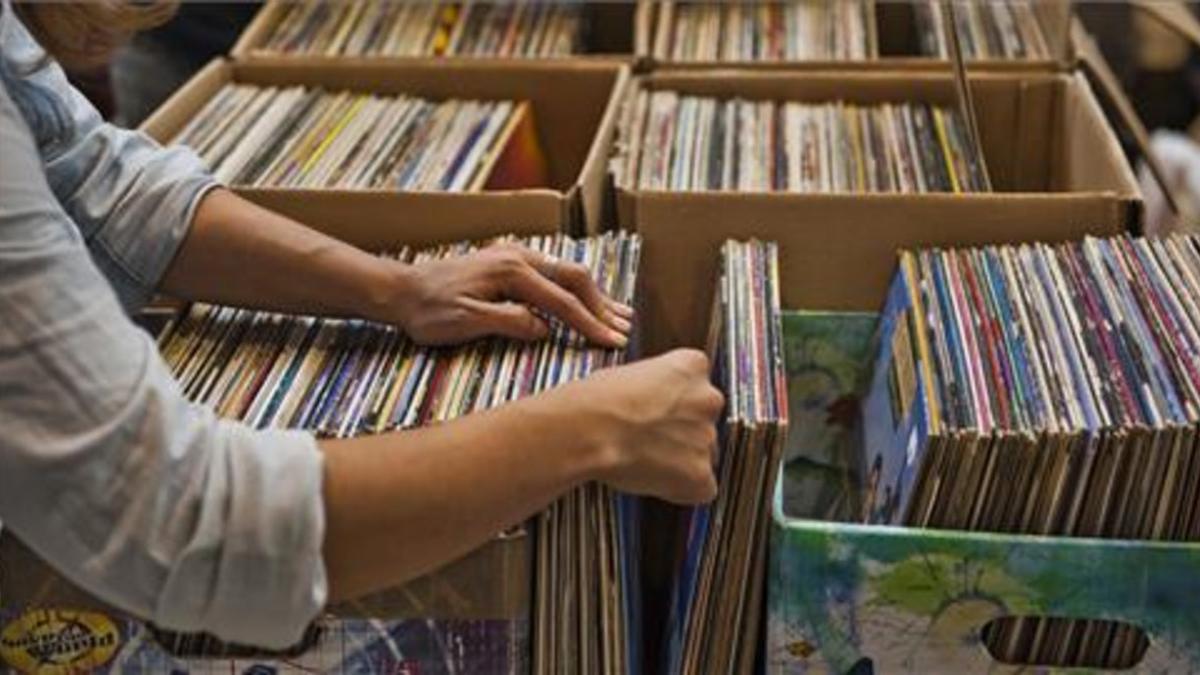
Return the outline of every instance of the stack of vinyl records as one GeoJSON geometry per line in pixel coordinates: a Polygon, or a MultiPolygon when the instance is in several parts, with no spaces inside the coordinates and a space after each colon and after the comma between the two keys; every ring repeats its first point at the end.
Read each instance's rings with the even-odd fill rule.
{"type": "MultiPolygon", "coordinates": [[[[1050,53],[1032,2],[1028,0],[989,0],[985,2],[962,2],[956,0],[953,5],[956,25],[963,56],[969,59],[1047,59],[1050,53]]],[[[946,31],[943,0],[918,0],[912,5],[922,54],[945,59],[951,54],[952,42],[946,31]]]]}
{"type": "MultiPolygon", "coordinates": [[[[879,352],[864,409],[864,516],[869,522],[1004,532],[1133,539],[1195,540],[1200,537],[1200,454],[1200,241],[1189,236],[1160,239],[1092,239],[1068,244],[904,252],[881,319],[879,352]]],[[[997,655],[1010,662],[1114,667],[1133,662],[1144,646],[1144,635],[1109,622],[1026,619],[1000,621],[985,635],[997,655]]]]}
{"type": "Polygon", "coordinates": [[[527,104],[508,101],[430,101],[415,97],[329,91],[305,87],[263,87],[246,84],[226,84],[173,139],[196,149],[220,181],[240,186],[271,187],[464,191],[481,189],[492,166],[521,121],[526,120],[527,104]]]}
{"type": "Polygon", "coordinates": [[[806,60],[859,60],[877,57],[878,51],[875,29],[874,0],[788,0],[783,2],[708,2],[676,4],[660,28],[656,56],[673,61],[783,61],[806,60]]]}
{"type": "Polygon", "coordinates": [[[718,495],[713,504],[691,510],[685,546],[679,561],[668,622],[665,672],[674,674],[708,672],[751,673],[758,646],[757,635],[761,607],[769,502],[786,436],[788,405],[782,346],[777,249],[775,243],[730,241],[724,245],[709,341],[714,380],[727,397],[727,408],[721,428],[717,461],[718,495]]]}
{"type": "MultiPolygon", "coordinates": [[[[533,672],[539,675],[557,675],[561,673],[624,675],[641,671],[638,565],[639,506],[637,498],[616,492],[603,485],[592,483],[569,493],[537,517],[537,571],[534,619],[533,672]]],[[[617,280],[604,286],[611,297],[628,304],[633,300],[636,273],[640,255],[640,239],[634,235],[608,235],[620,244],[605,251],[603,268],[617,280]]],[[[597,367],[584,359],[564,363],[568,378],[583,376],[597,367]]],[[[607,366],[625,355],[591,350],[592,359],[603,353],[607,366]]]]}
{"type": "MultiPolygon", "coordinates": [[[[493,338],[453,348],[428,348],[413,343],[394,327],[356,320],[333,320],[194,303],[160,340],[160,350],[189,399],[211,406],[221,417],[240,420],[256,428],[292,428],[309,430],[320,436],[338,438],[437,424],[540,392],[616,364],[625,358],[621,351],[588,347],[574,332],[555,322],[549,337],[536,343],[493,338]]],[[[626,622],[636,572],[621,554],[632,549],[631,533],[637,522],[626,499],[592,484],[562,499],[538,517],[536,655],[548,650],[560,655],[545,672],[563,672],[567,657],[562,650],[570,644],[569,658],[604,664],[607,672],[625,672],[633,630],[626,622]]],[[[632,302],[640,254],[640,238],[622,233],[577,240],[560,235],[529,238],[523,242],[536,251],[585,264],[606,294],[624,303],[632,302]]],[[[417,252],[402,250],[397,259],[415,263],[466,254],[477,247],[464,243],[417,252]]],[[[204,643],[199,636],[181,636],[185,644],[204,643]]]]}
{"type": "Polygon", "coordinates": [[[489,3],[467,2],[397,2],[393,0],[370,0],[358,2],[330,2],[324,0],[281,3],[280,18],[263,44],[254,49],[263,54],[279,54],[366,57],[475,56],[506,57],[541,57],[567,55],[579,52],[581,43],[582,5],[577,2],[531,2],[524,0],[489,3]]]}
{"type": "MultiPolygon", "coordinates": [[[[240,420],[255,428],[292,428],[309,430],[323,437],[346,437],[428,425],[496,406],[562,384],[618,362],[624,356],[617,351],[589,347],[559,323],[547,339],[535,343],[493,338],[450,349],[418,346],[393,327],[364,321],[325,319],[195,303],[161,339],[160,350],[189,399],[209,405],[222,417],[240,420]]],[[[529,238],[523,242],[539,252],[587,264],[602,288],[621,301],[631,299],[641,242],[635,236],[619,234],[578,240],[559,235],[529,238]]],[[[466,254],[477,247],[464,243],[415,252],[404,249],[398,255],[399,260],[416,263],[466,254]]]]}
{"type": "Polygon", "coordinates": [[[615,162],[622,183],[641,189],[683,191],[710,190],[814,192],[970,192],[985,189],[984,169],[971,151],[967,129],[956,110],[916,103],[860,105],[839,102],[814,104],[686,96],[670,90],[642,91],[634,98],[631,116],[624,124],[622,153],[615,162]]]}

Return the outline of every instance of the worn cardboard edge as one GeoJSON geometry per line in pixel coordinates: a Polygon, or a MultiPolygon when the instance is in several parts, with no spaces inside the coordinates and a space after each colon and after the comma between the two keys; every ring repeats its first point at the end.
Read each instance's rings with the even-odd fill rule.
{"type": "MultiPolygon", "coordinates": [[[[654,89],[672,89],[688,92],[724,91],[733,96],[746,88],[765,88],[779,91],[787,87],[794,87],[798,90],[826,89],[830,92],[837,91],[836,97],[846,101],[867,100],[866,96],[883,89],[894,89],[898,82],[903,82],[908,89],[903,96],[889,94],[888,99],[915,98],[945,104],[957,101],[952,74],[943,69],[914,71],[895,68],[765,69],[740,69],[731,67],[714,70],[685,69],[679,70],[661,70],[636,78],[638,88],[654,89]]],[[[973,82],[1017,82],[1025,80],[1043,82],[1062,81],[1064,75],[1047,71],[1022,71],[1005,72],[972,72],[968,78],[973,82]]],[[[770,96],[794,96],[796,100],[831,100],[832,94],[785,94],[781,92],[770,96]]],[[[740,94],[745,97],[757,98],[750,94],[740,94]]]]}
{"type": "MultiPolygon", "coordinates": [[[[926,57],[884,57],[868,60],[751,61],[680,61],[650,57],[651,70],[706,71],[717,69],[729,69],[755,71],[814,71],[837,70],[874,72],[883,70],[944,72],[950,64],[949,60],[926,57]]],[[[1039,60],[1015,61],[1011,60],[979,59],[966,62],[972,72],[1024,73],[1033,72],[1055,73],[1073,70],[1076,65],[1075,61],[1039,60]]]]}
{"type": "Polygon", "coordinates": [[[227,82],[232,78],[233,67],[231,62],[218,57],[208,63],[170,96],[140,125],[139,129],[161,143],[166,143],[180,131],[192,115],[227,82]]]}
{"type": "Polygon", "coordinates": [[[237,71],[251,76],[265,68],[295,69],[299,72],[306,68],[353,71],[357,69],[390,70],[428,70],[437,72],[450,71],[461,74],[520,72],[534,73],[553,71],[611,72],[628,63],[625,56],[592,58],[570,57],[554,57],[541,59],[521,58],[501,58],[488,56],[466,57],[388,57],[378,58],[356,57],[305,56],[265,56],[249,60],[235,61],[237,71]]]}
{"type": "Polygon", "coordinates": [[[950,38],[951,50],[951,63],[957,97],[957,106],[961,119],[965,123],[967,140],[970,147],[969,153],[975,156],[982,180],[984,190],[992,191],[992,182],[988,167],[987,157],[983,150],[974,99],[961,46],[955,7],[950,0],[941,0],[943,7],[942,17],[946,33],[950,38]]]}
{"type": "MultiPolygon", "coordinates": [[[[1139,198],[1123,196],[1116,192],[1060,193],[882,194],[835,194],[637,191],[614,187],[614,202],[618,228],[633,232],[641,232],[648,227],[657,227],[666,220],[657,220],[669,209],[682,214],[695,210],[719,215],[731,221],[737,219],[764,224],[773,229],[785,221],[784,212],[796,213],[798,221],[813,211],[844,214],[847,219],[863,218],[862,213],[872,213],[879,222],[920,220],[920,213],[940,211],[960,214],[963,222],[1024,221],[1035,219],[1031,214],[1049,209],[1062,214],[1077,208],[1080,216],[1101,212],[1105,215],[1087,229],[1072,229],[1085,234],[1116,234],[1139,231],[1143,204],[1139,198]],[[772,215],[763,216],[765,210],[772,215]]],[[[1047,222],[1047,231],[1053,232],[1056,224],[1047,222]]],[[[1079,219],[1069,218],[1068,222],[1077,223],[1079,219]]],[[[824,309],[847,309],[841,306],[824,309]]]]}
{"type": "Polygon", "coordinates": [[[564,221],[564,211],[574,199],[565,200],[559,193],[548,191],[461,193],[406,193],[386,191],[357,192],[286,189],[234,188],[234,192],[259,205],[299,221],[314,229],[363,249],[373,251],[395,250],[401,245],[423,246],[467,240],[485,239],[510,234],[525,236],[561,232],[568,221],[564,221]]]}
{"type": "MultiPolygon", "coordinates": [[[[1078,20],[1072,26],[1074,42],[1084,69],[1078,76],[1087,83],[1094,82],[1099,93],[1105,97],[1115,113],[1115,123],[1123,128],[1136,145],[1164,197],[1169,209],[1177,216],[1181,215],[1181,202],[1167,176],[1166,169],[1152,150],[1149,133],[1095,41],[1078,20]]],[[[1136,185],[1131,173],[1131,181],[1136,185]]]]}
{"type": "MultiPolygon", "coordinates": [[[[961,209],[964,215],[978,209],[994,210],[997,206],[1008,204],[1018,207],[1036,207],[1057,202],[1082,204],[1096,202],[1121,204],[1123,210],[1126,202],[1117,191],[1077,192],[1019,192],[951,194],[947,193],[806,193],[772,192],[696,191],[679,192],[660,190],[632,190],[617,187],[618,212],[622,214],[621,228],[638,232],[639,217],[645,205],[680,204],[694,202],[709,211],[720,209],[731,212],[744,208],[746,219],[754,219],[756,211],[761,208],[780,210],[790,209],[801,215],[809,208],[855,210],[860,207],[870,210],[891,211],[917,206],[923,209],[961,209]]],[[[1127,224],[1122,221],[1112,232],[1122,232],[1127,224]]]]}
{"type": "Polygon", "coordinates": [[[1078,61],[1071,35],[1070,26],[1075,15],[1073,8],[1074,0],[1040,0],[1033,3],[1033,9],[1048,48],[1057,62],[1061,65],[1063,70],[1073,69],[1078,61]]]}
{"type": "MultiPolygon", "coordinates": [[[[1105,127],[1110,132],[1096,139],[1101,145],[1100,149],[1111,164],[1119,171],[1120,187],[1119,194],[1126,198],[1140,198],[1141,194],[1137,179],[1126,158],[1117,136],[1113,133],[1094,90],[1084,73],[1078,72],[1071,75],[1075,82],[1076,103],[1085,107],[1085,113],[1099,125],[1105,127]]],[[[1141,150],[1149,155],[1150,151],[1148,144],[1141,150]]]]}
{"type": "Polygon", "coordinates": [[[571,221],[576,232],[597,232],[605,225],[602,221],[604,213],[603,205],[606,195],[605,179],[607,172],[608,161],[616,132],[617,122],[631,78],[629,66],[620,66],[609,98],[580,173],[575,198],[578,202],[577,211],[579,216],[571,221]]]}
{"type": "Polygon", "coordinates": [[[272,1],[264,3],[253,19],[246,27],[240,35],[231,50],[229,56],[236,60],[242,60],[250,56],[253,49],[264,42],[269,31],[278,23],[281,4],[277,2],[272,1]]]}
{"type": "Polygon", "coordinates": [[[560,67],[599,65],[604,66],[634,66],[639,59],[631,54],[584,54],[564,56],[530,57],[508,57],[461,55],[436,57],[416,56],[349,57],[343,56],[267,54],[252,51],[240,56],[229,55],[236,63],[250,65],[272,64],[276,65],[301,64],[322,66],[331,65],[384,66],[399,67],[443,64],[447,66],[489,64],[508,66],[534,65],[560,67]]]}
{"type": "Polygon", "coordinates": [[[1192,43],[1193,47],[1200,47],[1200,20],[1187,8],[1189,3],[1165,0],[1133,0],[1130,5],[1138,10],[1142,11],[1165,27],[1192,43]]]}

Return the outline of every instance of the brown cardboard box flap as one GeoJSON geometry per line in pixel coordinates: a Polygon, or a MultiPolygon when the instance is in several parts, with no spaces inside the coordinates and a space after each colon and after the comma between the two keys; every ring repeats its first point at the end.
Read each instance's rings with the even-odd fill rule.
{"type": "Polygon", "coordinates": [[[378,190],[362,191],[291,190],[236,188],[237,193],[258,204],[304,223],[313,228],[369,251],[396,250],[400,245],[421,246],[467,240],[478,240],[510,234],[526,236],[559,232],[565,217],[563,200],[560,194],[551,190],[525,190],[514,192],[454,193],[404,193],[378,190]]]}
{"type": "Polygon", "coordinates": [[[605,199],[608,192],[608,160],[616,133],[617,122],[628,89],[631,76],[628,68],[622,68],[619,73],[613,86],[612,94],[605,109],[604,114],[598,125],[596,134],[583,165],[578,184],[579,200],[582,210],[582,220],[578,221],[590,234],[606,228],[609,224],[604,221],[604,209],[605,199]]]}
{"type": "Polygon", "coordinates": [[[1114,112],[1116,122],[1122,127],[1138,148],[1170,211],[1177,216],[1181,215],[1180,201],[1172,184],[1166,178],[1166,171],[1152,149],[1148,131],[1142,122],[1096,42],[1080,22],[1076,21],[1073,26],[1073,37],[1083,68],[1083,72],[1095,82],[1098,90],[1108,102],[1114,112]]]}
{"type": "Polygon", "coordinates": [[[788,309],[877,311],[882,303],[898,249],[928,246],[965,246],[1036,241],[1056,242],[1092,235],[1114,235],[1124,231],[1124,202],[1087,195],[978,195],[968,200],[952,195],[822,195],[678,193],[645,192],[628,204],[644,242],[638,317],[645,354],[655,354],[679,346],[703,347],[720,243],[727,239],[761,238],[780,243],[783,304],[788,309]]]}
{"type": "Polygon", "coordinates": [[[1192,12],[1189,3],[1169,0],[1133,0],[1132,6],[1158,21],[1164,26],[1191,42],[1193,46],[1200,47],[1200,20],[1192,12]]]}
{"type": "Polygon", "coordinates": [[[283,5],[278,2],[265,2],[252,20],[241,33],[230,51],[229,56],[236,60],[245,60],[257,45],[263,44],[272,30],[279,21],[283,5]]]}

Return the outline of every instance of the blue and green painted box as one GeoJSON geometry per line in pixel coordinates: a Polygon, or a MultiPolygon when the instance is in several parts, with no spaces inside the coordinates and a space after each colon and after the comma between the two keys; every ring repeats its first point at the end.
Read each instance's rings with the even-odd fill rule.
{"type": "Polygon", "coordinates": [[[10,615],[0,609],[0,620],[6,627],[0,638],[0,673],[60,675],[74,675],[79,673],[169,675],[225,673],[249,675],[319,674],[408,675],[479,673],[502,675],[527,671],[527,629],[524,621],[414,619],[390,621],[382,620],[323,618],[316,623],[312,645],[294,653],[269,655],[233,652],[220,657],[180,654],[165,646],[163,638],[145,624],[113,614],[63,609],[31,609],[10,615]]]}
{"type": "Polygon", "coordinates": [[[530,671],[531,637],[530,633],[532,541],[523,528],[498,537],[469,556],[419,580],[333,608],[314,622],[299,645],[274,653],[220,642],[208,636],[175,634],[155,628],[109,608],[63,579],[14,538],[0,536],[0,674],[76,675],[81,673],[151,675],[194,675],[220,673],[254,675],[315,674],[402,675],[524,675],[530,671]]]}
{"type": "Polygon", "coordinates": [[[1200,544],[1019,536],[852,524],[855,499],[853,449],[858,385],[870,360],[875,314],[788,312],[784,318],[792,429],[776,492],[770,545],[771,557],[767,597],[766,669],[768,673],[968,673],[1016,671],[991,659],[979,636],[983,626],[1002,616],[1046,616],[1124,621],[1144,629],[1151,643],[1134,672],[1177,673],[1200,671],[1200,544]]]}

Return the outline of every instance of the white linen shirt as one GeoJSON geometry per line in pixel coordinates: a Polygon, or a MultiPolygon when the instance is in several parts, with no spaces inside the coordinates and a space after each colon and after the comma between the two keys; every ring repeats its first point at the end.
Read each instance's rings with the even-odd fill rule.
{"type": "Polygon", "coordinates": [[[0,521],[70,580],[104,601],[170,630],[210,632],[228,640],[277,648],[293,643],[324,605],[328,587],[321,555],[325,519],[321,497],[322,456],[312,436],[298,431],[259,431],[216,417],[212,410],[187,402],[158,353],[154,341],[127,317],[149,298],[187,233],[198,201],[215,183],[194,153],[179,147],[164,149],[143,134],[107,125],[24,28],[7,0],[0,3],[0,521]]]}

